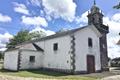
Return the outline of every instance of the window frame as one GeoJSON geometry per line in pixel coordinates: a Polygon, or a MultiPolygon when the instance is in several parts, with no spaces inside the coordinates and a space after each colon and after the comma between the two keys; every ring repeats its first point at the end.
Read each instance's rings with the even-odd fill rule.
{"type": "Polygon", "coordinates": [[[92,48],[93,46],[93,42],[92,38],[89,37],[88,40],[88,47],[92,48]]]}
{"type": "Polygon", "coordinates": [[[54,43],[53,46],[53,50],[56,51],[58,50],[58,43],[54,43]]]}
{"type": "Polygon", "coordinates": [[[35,56],[29,56],[29,62],[35,62],[35,56]]]}

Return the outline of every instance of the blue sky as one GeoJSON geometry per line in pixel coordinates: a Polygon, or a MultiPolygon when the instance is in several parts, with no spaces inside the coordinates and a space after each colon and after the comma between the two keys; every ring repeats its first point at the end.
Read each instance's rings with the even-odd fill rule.
{"type": "MultiPolygon", "coordinates": [[[[0,49],[4,51],[6,44],[4,44],[10,40],[8,39],[13,37],[12,36],[22,29],[27,29],[31,31],[41,30],[47,33],[48,35],[53,34],[53,33],[62,29],[71,29],[83,26],[87,24],[87,19],[86,14],[87,16],[87,11],[91,8],[93,4],[93,0],[0,0],[0,49]]],[[[120,22],[120,11],[112,8],[112,7],[118,3],[118,0],[111,1],[109,0],[96,0],[96,3],[98,7],[102,10],[105,16],[104,17],[104,22],[107,26],[107,23],[110,27],[110,32],[108,35],[108,40],[109,56],[113,58],[113,57],[120,56],[119,53],[119,47],[115,45],[119,38],[118,33],[120,30],[120,26],[119,28],[120,22]]]]}

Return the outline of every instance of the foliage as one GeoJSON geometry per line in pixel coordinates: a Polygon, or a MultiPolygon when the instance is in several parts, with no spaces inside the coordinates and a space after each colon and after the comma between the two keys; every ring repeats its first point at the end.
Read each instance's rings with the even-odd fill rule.
{"type": "Polygon", "coordinates": [[[113,7],[113,8],[118,9],[120,9],[120,1],[119,4],[118,4],[114,6],[113,7]]]}
{"type": "Polygon", "coordinates": [[[111,66],[114,67],[120,67],[120,57],[118,57],[111,60],[111,66]]]}
{"type": "Polygon", "coordinates": [[[7,48],[13,48],[14,46],[23,42],[31,40],[31,37],[29,35],[29,31],[27,30],[22,30],[18,32],[17,35],[15,35],[13,39],[10,40],[10,43],[7,44],[7,48]]]}
{"type": "Polygon", "coordinates": [[[35,39],[41,38],[42,37],[47,35],[45,33],[41,31],[31,32],[31,33],[27,30],[22,30],[18,32],[17,35],[14,36],[12,40],[11,38],[10,41],[7,45],[7,47],[8,49],[16,47],[15,46],[15,45],[28,41],[35,39]]]}
{"type": "Polygon", "coordinates": [[[108,57],[108,61],[112,60],[110,59],[112,58],[108,57]]]}
{"type": "Polygon", "coordinates": [[[0,60],[4,58],[3,52],[0,51],[0,60]]]}
{"type": "Polygon", "coordinates": [[[41,38],[42,37],[47,36],[45,35],[47,34],[42,31],[36,31],[29,33],[29,34],[32,40],[41,38]]]}

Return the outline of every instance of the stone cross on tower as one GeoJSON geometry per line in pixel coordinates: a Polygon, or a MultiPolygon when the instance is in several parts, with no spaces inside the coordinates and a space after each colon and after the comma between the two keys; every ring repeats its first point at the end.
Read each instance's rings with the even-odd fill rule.
{"type": "Polygon", "coordinates": [[[94,0],[94,5],[96,5],[96,1],[94,0]]]}

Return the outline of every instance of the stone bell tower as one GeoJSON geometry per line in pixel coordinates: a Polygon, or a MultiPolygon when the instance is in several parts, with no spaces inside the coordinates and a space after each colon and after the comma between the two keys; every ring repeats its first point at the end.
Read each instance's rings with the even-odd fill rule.
{"type": "Polygon", "coordinates": [[[108,70],[108,60],[107,45],[107,33],[109,33],[109,27],[103,24],[103,16],[105,15],[103,15],[101,10],[96,6],[96,4],[95,0],[94,0],[94,4],[91,9],[89,13],[88,11],[88,17],[87,15],[88,19],[88,25],[89,25],[93,24],[100,32],[102,35],[99,39],[100,44],[100,48],[101,62],[101,66],[102,70],[108,70]]]}

